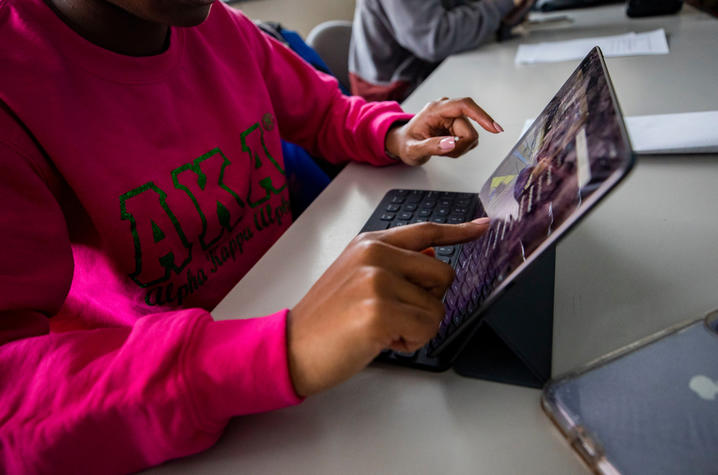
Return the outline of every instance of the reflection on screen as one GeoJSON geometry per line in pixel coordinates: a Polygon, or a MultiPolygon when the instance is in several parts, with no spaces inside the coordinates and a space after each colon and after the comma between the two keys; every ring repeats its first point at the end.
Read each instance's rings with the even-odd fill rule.
{"type": "Polygon", "coordinates": [[[585,59],[482,188],[479,194],[480,200],[491,221],[490,230],[479,239],[464,245],[456,270],[456,278],[445,300],[447,309],[446,324],[460,312],[472,311],[483,302],[498,285],[531,256],[537,248],[554,234],[556,229],[579,210],[586,199],[616,171],[625,167],[630,152],[602,65],[598,51],[594,50],[585,59]]]}

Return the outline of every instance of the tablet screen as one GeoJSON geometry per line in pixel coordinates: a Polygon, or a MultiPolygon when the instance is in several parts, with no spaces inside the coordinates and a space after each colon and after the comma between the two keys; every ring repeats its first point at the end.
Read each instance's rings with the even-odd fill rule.
{"type": "Polygon", "coordinates": [[[469,265],[457,267],[457,286],[467,281],[478,287],[487,286],[497,294],[501,284],[531,262],[542,250],[547,248],[574,223],[630,169],[633,159],[624,124],[599,50],[595,47],[587,56],[483,186],[479,194],[480,201],[491,220],[490,229],[479,240],[464,245],[466,254],[478,253],[485,257],[469,265]]]}

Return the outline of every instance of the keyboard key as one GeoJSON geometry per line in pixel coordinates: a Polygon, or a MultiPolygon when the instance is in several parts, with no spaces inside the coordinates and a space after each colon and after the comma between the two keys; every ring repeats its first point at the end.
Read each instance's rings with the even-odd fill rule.
{"type": "Polygon", "coordinates": [[[400,226],[408,225],[410,223],[407,221],[397,221],[391,224],[391,228],[397,227],[400,226]]]}
{"type": "Polygon", "coordinates": [[[417,202],[421,201],[424,196],[424,192],[419,190],[412,190],[408,195],[408,202],[417,202]]]}
{"type": "Polygon", "coordinates": [[[408,211],[412,212],[416,210],[418,206],[414,203],[408,203],[404,205],[402,209],[404,211],[408,211]]]}
{"type": "Polygon", "coordinates": [[[404,352],[394,351],[393,354],[396,358],[400,359],[404,359],[413,360],[416,356],[418,352],[419,351],[409,352],[404,352]]]}
{"type": "Polygon", "coordinates": [[[427,219],[430,215],[431,217],[432,211],[431,209],[423,209],[419,211],[418,216],[423,217],[427,217],[427,219]]]}
{"type": "Polygon", "coordinates": [[[432,222],[439,223],[446,223],[446,218],[442,217],[432,217],[431,220],[432,222]]]}
{"type": "Polygon", "coordinates": [[[381,215],[380,220],[385,221],[390,221],[394,219],[396,215],[391,213],[385,213],[381,215]]]}
{"type": "Polygon", "coordinates": [[[426,200],[422,202],[422,208],[426,209],[430,209],[435,207],[437,203],[435,200],[426,200]]]}
{"type": "Polygon", "coordinates": [[[450,207],[452,203],[452,200],[450,199],[440,199],[438,203],[439,203],[439,206],[444,207],[450,207]]]}
{"type": "Polygon", "coordinates": [[[404,202],[406,198],[404,196],[396,195],[398,196],[393,196],[391,200],[392,203],[400,203],[398,204],[404,203],[404,202]]]}
{"type": "Polygon", "coordinates": [[[436,208],[435,213],[439,216],[443,216],[445,217],[449,215],[450,214],[450,210],[449,208],[441,207],[437,209],[436,208]]]}
{"type": "Polygon", "coordinates": [[[386,207],[386,211],[389,212],[397,212],[401,208],[399,204],[390,204],[386,207]]]}
{"type": "Polygon", "coordinates": [[[411,212],[402,212],[398,215],[398,219],[405,221],[408,221],[412,219],[413,217],[413,213],[411,212]]]}
{"type": "Polygon", "coordinates": [[[428,222],[429,220],[428,218],[418,217],[419,218],[414,218],[411,222],[412,224],[419,223],[428,222]]]}
{"type": "Polygon", "coordinates": [[[409,190],[405,189],[400,189],[398,190],[394,190],[394,194],[398,195],[403,196],[407,195],[409,192],[409,190]]]}
{"type": "Polygon", "coordinates": [[[444,256],[450,256],[454,254],[455,250],[453,246],[442,246],[436,248],[438,254],[444,256]]]}
{"type": "Polygon", "coordinates": [[[447,221],[451,224],[459,224],[464,222],[464,219],[461,217],[451,216],[453,217],[449,217],[447,221]]]}

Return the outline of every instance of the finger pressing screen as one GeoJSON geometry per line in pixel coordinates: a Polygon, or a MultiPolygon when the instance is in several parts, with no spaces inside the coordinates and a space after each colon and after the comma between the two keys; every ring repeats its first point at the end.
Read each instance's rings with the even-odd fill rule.
{"type": "Polygon", "coordinates": [[[420,223],[393,228],[380,234],[379,238],[383,241],[398,247],[415,251],[419,251],[431,246],[454,244],[476,239],[484,233],[489,228],[489,218],[480,218],[470,222],[459,224],[420,223]]]}

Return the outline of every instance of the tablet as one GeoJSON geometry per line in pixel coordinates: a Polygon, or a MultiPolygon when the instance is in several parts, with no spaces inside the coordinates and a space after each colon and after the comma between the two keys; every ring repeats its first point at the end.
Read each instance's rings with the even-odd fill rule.
{"type": "Polygon", "coordinates": [[[543,390],[542,407],[572,447],[593,471],[603,474],[718,474],[718,311],[714,311],[705,318],[670,328],[609,355],[583,368],[549,382],[543,390]]]}
{"type": "Polygon", "coordinates": [[[454,246],[443,246],[437,249],[437,256],[455,268],[456,277],[444,298],[446,313],[437,334],[424,348],[411,354],[383,353],[382,359],[394,363],[428,369],[441,370],[450,367],[478,328],[481,319],[502,294],[530,269],[542,254],[552,251],[556,243],[626,176],[635,162],[621,112],[600,49],[596,47],[590,51],[488,179],[476,182],[476,190],[389,190],[361,231],[370,231],[422,222],[457,223],[483,216],[491,217],[490,229],[477,240],[454,246]]]}

